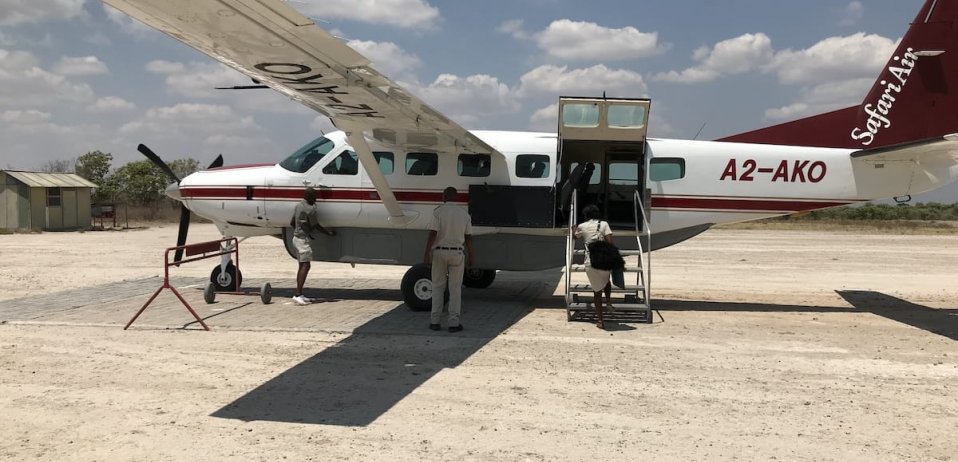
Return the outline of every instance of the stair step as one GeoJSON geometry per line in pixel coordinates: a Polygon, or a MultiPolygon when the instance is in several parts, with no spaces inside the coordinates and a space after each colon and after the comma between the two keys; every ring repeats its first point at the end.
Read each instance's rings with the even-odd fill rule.
{"type": "MultiPolygon", "coordinates": [[[[626,266],[624,269],[624,273],[637,273],[641,271],[641,267],[626,266]]],[[[572,265],[572,272],[585,272],[585,265],[572,265]]]]}
{"type": "MultiPolygon", "coordinates": [[[[611,290],[612,293],[624,293],[631,294],[643,291],[645,287],[639,286],[626,285],[625,288],[620,288],[613,286],[611,290]]],[[[592,293],[594,292],[590,284],[572,284],[568,292],[587,292],[592,293]]]]}
{"type": "MultiPolygon", "coordinates": [[[[628,304],[624,303],[613,303],[615,313],[616,312],[634,312],[651,311],[647,304],[640,304],[632,303],[628,304]]],[[[567,308],[571,311],[592,311],[594,310],[592,302],[585,303],[581,302],[579,303],[570,303],[567,308]]],[[[603,312],[607,312],[607,310],[604,306],[603,312]]]]}
{"type": "MultiPolygon", "coordinates": [[[[620,250],[620,254],[623,256],[634,256],[641,255],[644,253],[639,250],[620,250]]],[[[574,255],[585,255],[585,249],[577,249],[573,251],[574,255]]]]}

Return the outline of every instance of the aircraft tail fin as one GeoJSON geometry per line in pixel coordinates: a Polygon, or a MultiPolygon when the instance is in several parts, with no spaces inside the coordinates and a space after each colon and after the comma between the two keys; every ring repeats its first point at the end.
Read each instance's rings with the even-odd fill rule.
{"type": "Polygon", "coordinates": [[[870,149],[937,137],[958,132],[958,2],[949,0],[927,0],[902,40],[899,46],[860,105],[773,126],[724,138],[717,141],[863,149],[870,149]]]}

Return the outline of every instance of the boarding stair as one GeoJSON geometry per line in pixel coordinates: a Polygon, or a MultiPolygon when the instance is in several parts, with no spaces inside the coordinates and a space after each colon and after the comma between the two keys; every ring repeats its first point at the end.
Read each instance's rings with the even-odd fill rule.
{"type": "MultiPolygon", "coordinates": [[[[624,269],[626,286],[622,287],[611,286],[613,311],[603,308],[605,320],[652,323],[652,312],[649,293],[651,246],[651,233],[648,215],[639,192],[635,191],[633,199],[637,248],[633,250],[619,250],[627,263],[624,269]]],[[[585,265],[581,263],[584,259],[586,250],[578,243],[573,231],[575,226],[578,207],[575,190],[572,195],[566,251],[565,280],[566,293],[565,298],[568,321],[595,316],[593,291],[585,275],[585,265]]]]}

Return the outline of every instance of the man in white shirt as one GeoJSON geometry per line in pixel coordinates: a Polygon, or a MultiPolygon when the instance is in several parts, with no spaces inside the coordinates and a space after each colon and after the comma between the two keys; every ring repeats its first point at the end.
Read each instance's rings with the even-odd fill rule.
{"type": "Polygon", "coordinates": [[[465,267],[474,265],[471,239],[472,229],[471,218],[466,208],[452,203],[458,194],[454,187],[448,187],[443,192],[443,204],[435,209],[424,257],[425,264],[432,267],[431,279],[433,287],[432,308],[429,329],[439,331],[445,291],[448,285],[450,295],[448,325],[449,332],[460,332],[463,328],[460,322],[461,308],[461,290],[465,267]]]}

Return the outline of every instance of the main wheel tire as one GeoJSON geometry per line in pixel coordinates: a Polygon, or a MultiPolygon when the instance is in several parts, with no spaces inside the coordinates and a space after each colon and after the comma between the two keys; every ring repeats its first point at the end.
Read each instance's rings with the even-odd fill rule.
{"type": "Polygon", "coordinates": [[[212,304],[215,302],[216,288],[215,284],[211,282],[206,287],[204,291],[204,301],[208,304],[212,304]]]}
{"type": "Polygon", "coordinates": [[[270,304],[272,299],[272,291],[271,284],[268,282],[263,284],[261,288],[260,293],[261,300],[263,304],[270,304]]]}
{"type": "Polygon", "coordinates": [[[214,266],[210,276],[210,282],[215,286],[217,291],[226,292],[236,292],[240,286],[241,288],[242,275],[232,262],[227,264],[225,273],[221,271],[221,265],[214,266]]]}
{"type": "Polygon", "coordinates": [[[481,289],[489,287],[493,282],[496,276],[496,270],[473,269],[471,268],[464,271],[463,285],[470,288],[477,288],[481,289]]]}
{"type": "Polygon", "coordinates": [[[423,311],[430,310],[432,305],[432,291],[431,268],[421,264],[412,266],[404,275],[401,284],[401,290],[405,304],[413,311],[423,311]]]}

